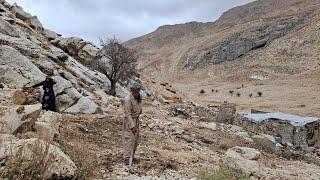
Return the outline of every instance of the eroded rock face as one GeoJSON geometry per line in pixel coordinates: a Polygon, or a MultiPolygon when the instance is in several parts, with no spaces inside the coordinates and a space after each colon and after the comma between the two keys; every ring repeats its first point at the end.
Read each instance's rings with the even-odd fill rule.
{"type": "Polygon", "coordinates": [[[269,45],[273,41],[279,38],[284,36],[293,30],[298,28],[306,22],[306,17],[310,15],[307,13],[303,13],[296,15],[277,19],[277,20],[261,23],[261,25],[244,31],[231,34],[220,42],[213,45],[192,56],[186,56],[182,58],[182,62],[184,62],[184,68],[193,69],[206,67],[209,64],[217,64],[226,61],[231,61],[242,57],[246,55],[250,52],[264,47],[269,45]]]}
{"type": "Polygon", "coordinates": [[[3,82],[13,88],[20,88],[27,84],[28,83],[34,84],[35,82],[39,82],[45,79],[45,75],[40,71],[38,67],[33,64],[30,60],[21,54],[20,53],[20,52],[13,48],[5,45],[1,45],[3,46],[0,46],[0,78],[1,82],[3,82]]]}
{"type": "Polygon", "coordinates": [[[75,37],[65,38],[63,38],[59,37],[61,38],[56,38],[50,42],[60,48],[65,52],[76,58],[80,59],[83,63],[88,63],[96,57],[98,52],[98,48],[96,47],[91,43],[83,40],[83,39],[75,37]]]}
{"type": "MultiPolygon", "coordinates": [[[[76,104],[83,96],[88,96],[91,102],[96,105],[99,102],[94,102],[100,96],[91,92],[93,86],[97,90],[108,91],[110,84],[109,79],[104,75],[98,72],[94,71],[83,65],[85,61],[89,62],[96,57],[98,50],[93,44],[76,37],[64,38],[60,35],[52,31],[43,28],[38,18],[24,11],[23,8],[15,4],[11,5],[4,0],[0,5],[0,82],[7,87],[11,89],[21,89],[24,87],[29,87],[37,83],[44,81],[47,75],[52,76],[57,83],[54,87],[56,98],[56,105],[59,112],[63,112],[76,104]]],[[[117,89],[118,96],[125,97],[129,92],[118,84],[117,89]]],[[[35,99],[42,99],[38,97],[32,99],[32,103],[27,99],[26,104],[33,104],[35,99]]],[[[84,112],[95,112],[96,107],[94,105],[93,108],[84,112]]],[[[33,91],[24,92],[28,98],[33,91]]],[[[39,92],[38,95],[41,96],[42,89],[38,88],[39,92]]]]}
{"type": "Polygon", "coordinates": [[[18,37],[19,35],[19,34],[16,30],[11,24],[4,20],[5,19],[0,18],[0,33],[3,34],[15,37],[18,37]]]}
{"type": "Polygon", "coordinates": [[[24,11],[22,7],[18,6],[15,2],[11,8],[10,10],[16,17],[25,22],[33,29],[39,31],[43,31],[43,29],[44,29],[42,25],[36,16],[32,16],[31,14],[24,11]]]}

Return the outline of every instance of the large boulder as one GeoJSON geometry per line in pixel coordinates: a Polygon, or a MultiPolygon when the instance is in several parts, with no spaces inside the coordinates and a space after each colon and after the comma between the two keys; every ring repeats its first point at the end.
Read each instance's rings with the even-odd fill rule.
{"type": "Polygon", "coordinates": [[[56,94],[56,102],[57,108],[59,112],[62,112],[76,103],[82,96],[73,86],[71,82],[65,79],[60,76],[54,76],[53,79],[54,79],[56,83],[54,86],[54,90],[56,94]]]}
{"type": "Polygon", "coordinates": [[[99,50],[98,49],[98,48],[93,45],[89,43],[87,44],[83,47],[83,48],[78,51],[78,57],[83,61],[84,61],[88,63],[96,57],[99,50]]]}
{"type": "Polygon", "coordinates": [[[56,97],[56,105],[59,112],[63,112],[64,111],[76,103],[82,96],[75,88],[67,88],[69,89],[65,89],[64,94],[62,94],[56,97]]]}
{"type": "Polygon", "coordinates": [[[60,117],[60,114],[58,113],[53,112],[49,111],[44,111],[46,112],[41,113],[38,119],[35,123],[33,127],[36,133],[39,138],[48,142],[53,142],[58,135],[59,133],[58,129],[59,127],[59,123],[58,121],[60,117]]]}
{"type": "Polygon", "coordinates": [[[65,38],[60,38],[62,37],[58,38],[57,38],[51,41],[52,43],[53,44],[59,48],[60,48],[65,52],[71,55],[72,56],[77,56],[79,51],[80,50],[88,43],[83,40],[83,39],[75,37],[65,38]]]}
{"type": "Polygon", "coordinates": [[[54,64],[52,62],[48,61],[43,61],[41,62],[40,62],[38,66],[39,68],[44,74],[49,75],[53,75],[56,69],[54,64]]]}
{"type": "Polygon", "coordinates": [[[60,76],[53,76],[53,78],[56,83],[54,86],[54,91],[56,94],[60,94],[64,92],[65,90],[73,87],[73,86],[70,81],[69,81],[65,79],[60,76]]]}
{"type": "Polygon", "coordinates": [[[10,46],[2,45],[0,47],[0,81],[8,85],[12,88],[20,88],[29,83],[32,84],[39,82],[45,79],[45,74],[44,74],[27,58],[21,54],[20,53],[20,52],[10,46]]]}
{"type": "Polygon", "coordinates": [[[0,133],[8,133],[8,134],[21,132],[25,132],[31,129],[35,122],[39,116],[42,109],[42,105],[40,104],[36,104],[34,105],[20,106],[16,106],[16,107],[8,111],[0,120],[1,124],[3,124],[3,128],[0,128],[0,133]]]}
{"type": "MultiPolygon", "coordinates": [[[[27,165],[23,168],[33,168],[33,171],[39,175],[43,176],[44,179],[51,179],[57,177],[64,179],[70,179],[74,177],[77,168],[75,164],[66,154],[61,151],[61,149],[53,145],[49,144],[44,141],[35,138],[18,140],[11,136],[4,135],[0,135],[1,144],[0,149],[0,159],[4,159],[4,165],[2,169],[9,171],[12,168],[17,168],[21,167],[20,164],[14,164],[17,162],[29,162],[23,164],[27,165]],[[14,167],[7,167],[13,164],[14,167]]],[[[20,170],[23,171],[23,169],[20,170]]]]}
{"type": "Polygon", "coordinates": [[[87,114],[92,114],[97,112],[98,108],[98,106],[93,101],[86,97],[81,97],[78,102],[74,105],[66,110],[64,111],[67,113],[76,114],[80,113],[87,114]]]}

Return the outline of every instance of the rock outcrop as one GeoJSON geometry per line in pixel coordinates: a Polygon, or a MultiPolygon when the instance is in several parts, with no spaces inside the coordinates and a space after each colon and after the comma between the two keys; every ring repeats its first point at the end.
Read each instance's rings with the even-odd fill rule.
{"type": "MultiPolygon", "coordinates": [[[[0,4],[0,82],[7,87],[13,90],[29,87],[44,80],[47,75],[52,76],[57,83],[54,87],[56,98],[56,105],[59,112],[86,113],[93,113],[98,112],[96,100],[102,97],[92,91],[93,85],[96,90],[108,91],[110,86],[110,81],[106,76],[83,65],[96,58],[99,49],[91,43],[76,37],[64,38],[59,34],[43,27],[37,17],[25,12],[22,7],[15,4],[11,5],[3,0],[0,4]],[[88,109],[84,110],[88,105],[88,109]]],[[[117,84],[117,95],[124,98],[129,92],[123,87],[117,84]]],[[[28,98],[28,93],[33,94],[33,90],[23,91],[28,98]]],[[[27,104],[31,102],[27,99],[26,102],[17,104],[27,104]]]]}
{"type": "Polygon", "coordinates": [[[0,133],[9,133],[7,134],[25,132],[31,129],[33,125],[39,116],[42,108],[41,104],[38,104],[34,105],[30,105],[19,107],[21,106],[17,106],[6,113],[0,120],[1,124],[4,126],[0,129],[0,133]]]}
{"type": "Polygon", "coordinates": [[[4,168],[8,168],[7,172],[11,170],[9,168],[18,168],[20,167],[6,167],[7,161],[16,161],[36,163],[36,162],[42,163],[43,167],[39,166],[41,164],[30,164],[24,168],[27,168],[28,166],[33,167],[38,167],[32,170],[41,169],[45,171],[40,175],[46,179],[50,179],[55,177],[64,178],[71,178],[75,176],[76,171],[77,167],[71,159],[57,147],[49,144],[41,140],[35,138],[29,139],[24,139],[20,140],[15,138],[11,136],[0,135],[1,140],[0,153],[0,159],[5,159],[4,164],[4,168]],[[41,158],[44,158],[43,162],[41,162],[41,158]]]}

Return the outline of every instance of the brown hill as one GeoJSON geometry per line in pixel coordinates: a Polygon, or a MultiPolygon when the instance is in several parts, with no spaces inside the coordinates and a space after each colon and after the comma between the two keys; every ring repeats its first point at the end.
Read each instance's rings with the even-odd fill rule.
{"type": "MultiPolygon", "coordinates": [[[[215,22],[206,23],[194,22],[183,24],[162,26],[155,31],[144,36],[125,42],[128,46],[135,49],[141,53],[141,69],[148,75],[156,74],[156,77],[171,77],[182,70],[201,70],[210,68],[214,65],[236,60],[238,62],[227,66],[229,71],[234,72],[233,68],[228,66],[234,66],[252,70],[263,71],[267,71],[269,75],[278,74],[299,74],[309,69],[314,66],[316,61],[319,50],[315,47],[319,40],[318,34],[319,10],[319,0],[286,0],[282,1],[272,0],[259,0],[243,6],[236,7],[226,12],[215,22]],[[308,55],[301,58],[304,52],[308,55]]],[[[234,74],[224,73],[223,76],[230,76],[234,74]]],[[[221,73],[215,73],[221,75],[221,73]]]]}
{"type": "Polygon", "coordinates": [[[216,22],[202,23],[195,22],[177,25],[163,26],[149,34],[126,42],[127,46],[137,49],[141,53],[140,66],[143,76],[159,83],[168,82],[174,85],[174,88],[193,101],[198,101],[202,103],[207,103],[229,101],[238,105],[238,110],[247,112],[252,108],[262,109],[268,111],[280,111],[304,115],[319,116],[320,99],[317,92],[320,87],[319,74],[320,70],[319,63],[320,41],[320,0],[260,0],[245,5],[233,8],[222,15],[216,22]],[[263,98],[254,98],[258,91],[264,92],[263,98]],[[229,91],[238,93],[242,97],[230,96],[229,91]],[[198,93],[203,89],[207,94],[198,93]],[[248,96],[254,94],[252,99],[248,96]]]}

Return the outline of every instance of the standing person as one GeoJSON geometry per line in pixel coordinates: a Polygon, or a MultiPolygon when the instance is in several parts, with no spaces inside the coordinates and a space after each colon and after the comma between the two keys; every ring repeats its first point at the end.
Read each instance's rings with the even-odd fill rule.
{"type": "Polygon", "coordinates": [[[47,76],[45,80],[45,81],[42,82],[34,85],[31,87],[36,88],[42,86],[44,91],[44,94],[42,98],[42,108],[43,110],[56,112],[55,99],[55,94],[53,89],[53,85],[57,83],[52,79],[52,77],[51,76],[47,76]]]}
{"type": "Polygon", "coordinates": [[[140,89],[141,89],[139,85],[136,84],[131,87],[131,93],[125,98],[124,103],[124,111],[125,115],[123,125],[123,154],[125,166],[130,164],[130,159],[134,161],[134,156],[136,149],[138,145],[139,135],[139,127],[140,123],[139,121],[139,117],[142,112],[141,102],[142,100],[140,93],[140,89]]]}

